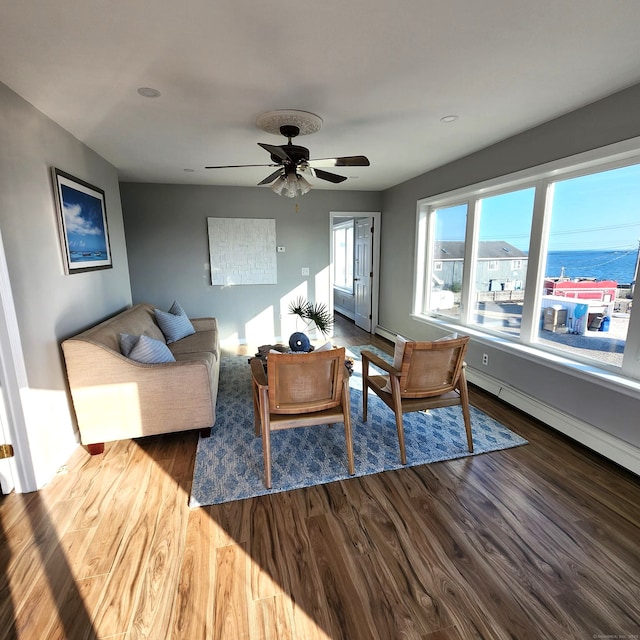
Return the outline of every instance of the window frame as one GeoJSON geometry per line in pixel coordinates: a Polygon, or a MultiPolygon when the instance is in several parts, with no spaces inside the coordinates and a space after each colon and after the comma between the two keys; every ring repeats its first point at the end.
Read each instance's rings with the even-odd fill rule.
{"type": "MultiPolygon", "coordinates": [[[[417,200],[415,241],[414,286],[412,302],[412,317],[417,320],[460,329],[494,343],[498,340],[503,348],[524,349],[535,357],[558,360],[557,353],[537,341],[542,291],[541,285],[545,269],[554,184],[560,181],[634,165],[640,164],[640,137],[625,141],[565,158],[448,192],[417,200]],[[471,302],[474,279],[472,271],[477,254],[480,200],[484,198],[531,187],[535,188],[532,223],[525,290],[531,292],[525,296],[520,336],[511,336],[471,323],[468,314],[472,307],[471,302]],[[434,210],[467,204],[467,231],[465,241],[465,264],[470,266],[463,274],[462,309],[459,319],[439,314],[437,310],[429,310],[430,249],[428,239],[433,236],[434,210]]],[[[560,360],[567,365],[612,372],[622,379],[628,378],[635,381],[640,379],[640,359],[634,356],[640,353],[640,312],[631,311],[622,365],[615,366],[563,352],[560,360]]]]}
{"type": "MultiPolygon", "coordinates": [[[[333,267],[334,288],[342,292],[350,295],[354,295],[354,280],[353,280],[355,252],[355,219],[338,222],[332,226],[332,241],[334,254],[333,267]],[[337,284],[335,268],[336,262],[336,243],[335,232],[341,230],[346,230],[351,228],[352,238],[350,249],[351,257],[351,287],[345,287],[339,284],[337,284]]],[[[344,260],[345,266],[347,263],[346,257],[347,259],[349,251],[345,240],[345,249],[347,253],[344,260]]]]}

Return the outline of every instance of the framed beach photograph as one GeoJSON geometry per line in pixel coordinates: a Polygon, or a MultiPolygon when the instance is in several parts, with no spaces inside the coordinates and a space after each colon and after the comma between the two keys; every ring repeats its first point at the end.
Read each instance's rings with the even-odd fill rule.
{"type": "Polygon", "coordinates": [[[55,197],[65,273],[70,274],[102,269],[112,268],[105,199],[105,192],[101,189],[72,176],[54,167],[52,171],[55,191],[55,197]]]}

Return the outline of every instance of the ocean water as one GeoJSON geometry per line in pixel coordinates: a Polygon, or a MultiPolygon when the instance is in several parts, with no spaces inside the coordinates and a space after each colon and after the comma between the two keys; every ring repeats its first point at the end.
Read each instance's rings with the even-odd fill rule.
{"type": "Polygon", "coordinates": [[[81,252],[77,251],[70,251],[70,263],[79,262],[105,261],[108,257],[106,251],[81,252]]]}
{"type": "Polygon", "coordinates": [[[628,284],[634,280],[634,272],[638,255],[638,249],[627,251],[599,251],[595,250],[577,251],[552,251],[548,253],[545,275],[549,277],[560,277],[564,266],[564,276],[571,278],[583,277],[594,278],[598,280],[613,280],[621,284],[628,284]]]}

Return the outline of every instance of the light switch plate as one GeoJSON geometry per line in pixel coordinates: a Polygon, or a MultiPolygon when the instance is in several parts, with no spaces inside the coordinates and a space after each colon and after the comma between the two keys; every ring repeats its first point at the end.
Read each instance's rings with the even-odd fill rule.
{"type": "Polygon", "coordinates": [[[301,275],[304,276],[308,276],[310,273],[309,268],[303,267],[301,270],[301,275]]]}

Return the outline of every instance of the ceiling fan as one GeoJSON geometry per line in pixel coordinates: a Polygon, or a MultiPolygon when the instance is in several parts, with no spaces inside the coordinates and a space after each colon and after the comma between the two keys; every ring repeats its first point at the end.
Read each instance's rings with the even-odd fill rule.
{"type": "MultiPolygon", "coordinates": [[[[291,120],[292,112],[272,112],[263,115],[269,117],[261,127],[270,132],[275,133],[273,124],[275,116],[279,122],[278,131],[289,140],[286,145],[274,145],[263,143],[257,143],[270,154],[271,163],[259,164],[210,166],[204,168],[211,169],[251,167],[279,167],[257,185],[271,184],[272,190],[280,195],[292,197],[306,193],[311,189],[311,185],[300,173],[307,173],[312,176],[336,184],[346,181],[347,177],[323,170],[319,167],[369,166],[370,162],[364,155],[316,159],[310,159],[308,149],[292,143],[292,139],[301,133],[300,127],[296,124],[287,123],[281,124],[285,119],[291,120]]],[[[304,112],[295,112],[295,119],[299,124],[311,126],[305,133],[317,131],[322,121],[318,116],[304,112]]],[[[257,123],[262,124],[260,118],[257,123]]]]}

